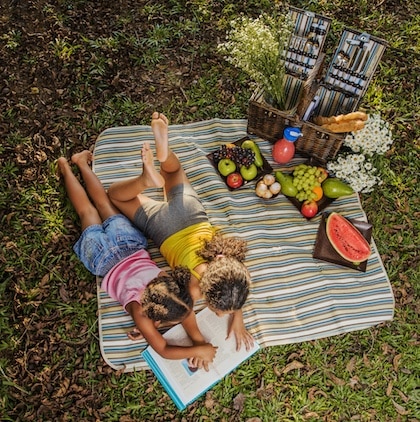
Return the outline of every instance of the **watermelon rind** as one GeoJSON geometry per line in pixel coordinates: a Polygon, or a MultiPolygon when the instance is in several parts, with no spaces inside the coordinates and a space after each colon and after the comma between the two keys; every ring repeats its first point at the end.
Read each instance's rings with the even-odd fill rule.
{"type": "Polygon", "coordinates": [[[371,250],[370,245],[365,238],[360,232],[352,223],[339,213],[333,212],[328,216],[326,223],[326,233],[329,240],[334,249],[341,257],[357,266],[368,259],[371,254],[371,250]]]}

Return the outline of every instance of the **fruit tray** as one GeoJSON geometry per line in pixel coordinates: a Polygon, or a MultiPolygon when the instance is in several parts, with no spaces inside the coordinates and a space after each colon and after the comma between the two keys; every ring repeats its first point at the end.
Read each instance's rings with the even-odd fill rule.
{"type": "MultiPolygon", "coordinates": [[[[331,244],[326,233],[326,220],[329,214],[323,212],[316,239],[313,254],[313,258],[354,269],[362,272],[366,272],[367,264],[368,260],[362,262],[357,265],[341,257],[331,244]]],[[[370,243],[372,234],[372,225],[364,221],[347,218],[347,220],[353,224],[357,228],[368,243],[370,243]]]]}
{"type": "MultiPolygon", "coordinates": [[[[257,167],[257,171],[256,176],[249,180],[243,180],[243,184],[241,186],[234,188],[228,185],[227,180],[227,176],[223,176],[218,169],[218,163],[214,155],[220,148],[212,152],[206,155],[206,156],[215,168],[217,172],[225,183],[229,190],[236,190],[248,185],[251,182],[256,180],[260,178],[264,175],[273,171],[272,167],[267,161],[260,151],[262,162],[262,167],[257,167]]],[[[247,136],[246,136],[230,144],[240,147],[244,141],[251,139],[247,136]]],[[[235,172],[240,172],[240,167],[237,163],[235,172]]],[[[229,143],[224,145],[230,145],[229,143]]]]}
{"type": "MultiPolygon", "coordinates": [[[[320,172],[318,173],[314,173],[314,176],[309,176],[303,177],[303,181],[307,177],[316,177],[324,190],[320,199],[316,201],[317,207],[316,213],[314,215],[308,216],[301,211],[303,203],[306,201],[298,196],[300,195],[292,196],[285,195],[286,191],[282,193],[301,213],[303,217],[309,220],[317,216],[334,201],[337,196],[331,197],[333,193],[342,196],[353,194],[351,187],[347,185],[339,179],[333,177],[329,177],[323,165],[318,161],[312,158],[290,169],[292,171],[286,172],[281,172],[284,176],[288,177],[292,176],[295,179],[294,172],[299,171],[299,167],[303,166],[302,170],[310,168],[310,170],[320,172]],[[329,184],[329,196],[326,195],[325,184],[329,184]]],[[[275,176],[281,185],[281,180],[279,180],[280,174],[275,176]]],[[[281,173],[279,171],[275,173],[281,173]]]]}

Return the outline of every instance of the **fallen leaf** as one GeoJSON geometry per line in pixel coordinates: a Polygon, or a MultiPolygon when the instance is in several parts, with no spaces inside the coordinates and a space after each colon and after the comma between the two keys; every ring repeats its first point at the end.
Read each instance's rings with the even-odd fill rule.
{"type": "Polygon", "coordinates": [[[371,366],[370,362],[366,354],[364,354],[363,357],[363,361],[366,367],[370,368],[371,366]]]}
{"type": "Polygon", "coordinates": [[[349,372],[351,374],[355,368],[356,364],[356,358],[354,355],[347,364],[346,367],[347,372],[349,372]]]}
{"type": "Polygon", "coordinates": [[[393,359],[393,367],[395,372],[398,372],[399,362],[402,356],[403,355],[400,354],[396,355],[393,359]]]}
{"type": "Polygon", "coordinates": [[[397,391],[402,400],[406,403],[410,400],[409,399],[403,392],[398,389],[397,390],[397,391]]]}
{"type": "Polygon", "coordinates": [[[233,408],[238,411],[241,412],[242,412],[244,405],[245,399],[245,395],[241,393],[240,393],[234,398],[233,403],[233,408]]]}
{"type": "Polygon", "coordinates": [[[319,415],[315,412],[308,412],[303,415],[304,419],[316,418],[319,419],[319,415]]]}
{"type": "Polygon", "coordinates": [[[351,378],[349,382],[350,387],[354,389],[355,387],[359,382],[359,380],[360,380],[358,376],[355,376],[351,378]]]}
{"type": "Polygon", "coordinates": [[[392,402],[398,414],[399,413],[401,415],[408,415],[410,412],[406,410],[403,406],[399,405],[398,403],[393,400],[392,401],[392,402]]]}
{"type": "Polygon", "coordinates": [[[312,402],[317,399],[315,397],[320,395],[326,398],[328,397],[326,393],[316,387],[311,387],[309,391],[308,396],[309,400],[312,402]]]}
{"type": "Polygon", "coordinates": [[[53,395],[54,398],[63,397],[66,393],[68,389],[70,384],[70,380],[67,378],[65,378],[62,382],[61,386],[60,387],[57,392],[53,395]]]}
{"type": "Polygon", "coordinates": [[[342,379],[338,377],[333,374],[328,372],[327,374],[330,379],[334,382],[334,384],[342,386],[346,384],[346,382],[342,379]]]}
{"type": "Polygon", "coordinates": [[[392,392],[393,387],[393,383],[391,380],[388,384],[386,391],[386,396],[390,397],[392,392]]]}
{"type": "Polygon", "coordinates": [[[287,365],[286,366],[283,370],[283,372],[284,374],[296,369],[299,369],[305,366],[300,362],[295,360],[293,361],[287,365]]]}
{"type": "Polygon", "coordinates": [[[61,285],[59,291],[60,296],[62,300],[66,303],[68,303],[70,300],[69,294],[64,285],[61,285]]]}

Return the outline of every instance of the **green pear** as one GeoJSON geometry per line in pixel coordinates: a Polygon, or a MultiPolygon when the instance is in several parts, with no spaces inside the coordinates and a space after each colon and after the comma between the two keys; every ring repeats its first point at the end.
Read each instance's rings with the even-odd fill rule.
{"type": "Polygon", "coordinates": [[[263,167],[264,163],[260,150],[258,146],[254,141],[250,140],[245,140],[241,145],[242,148],[249,149],[254,152],[255,156],[254,162],[257,167],[263,167]]]}
{"type": "Polygon", "coordinates": [[[285,196],[294,197],[297,195],[298,191],[296,187],[294,186],[293,181],[293,177],[290,175],[284,174],[280,171],[276,171],[275,176],[278,182],[280,183],[281,187],[281,191],[285,196]]]}
{"type": "Polygon", "coordinates": [[[355,192],[349,185],[339,179],[335,178],[327,178],[322,184],[321,186],[323,190],[324,195],[329,198],[335,199],[344,196],[350,195],[355,192]]]}

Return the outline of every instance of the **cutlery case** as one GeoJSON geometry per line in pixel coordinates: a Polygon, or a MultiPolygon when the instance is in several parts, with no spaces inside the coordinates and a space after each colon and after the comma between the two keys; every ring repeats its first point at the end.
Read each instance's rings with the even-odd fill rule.
{"type": "Polygon", "coordinates": [[[361,31],[345,28],[341,36],[340,41],[325,71],[324,68],[325,55],[322,51],[331,22],[328,18],[291,7],[291,13],[295,25],[285,57],[286,75],[287,110],[278,110],[267,102],[262,91],[255,91],[249,101],[248,114],[248,132],[273,142],[280,139],[286,126],[300,127],[303,134],[295,143],[296,151],[323,163],[334,158],[340,149],[347,134],[331,132],[315,124],[312,119],[317,116],[331,116],[350,113],[357,110],[363,97],[367,90],[379,62],[387,46],[386,41],[361,31]]]}

